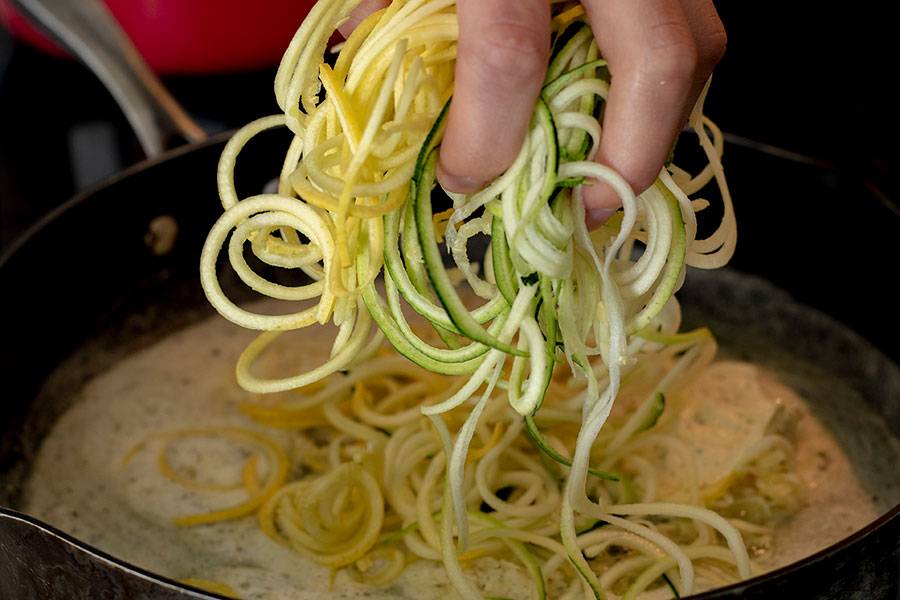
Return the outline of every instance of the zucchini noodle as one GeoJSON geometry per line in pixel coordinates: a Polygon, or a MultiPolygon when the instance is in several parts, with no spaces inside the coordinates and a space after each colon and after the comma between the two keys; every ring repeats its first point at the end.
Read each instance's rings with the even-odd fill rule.
{"type": "Polygon", "coordinates": [[[739,580],[752,574],[742,534],[745,511],[729,509],[734,502],[758,503],[754,523],[767,526],[775,513],[791,510],[790,443],[763,436],[734,462],[731,476],[703,487],[686,443],[668,432],[678,415],[666,407],[713,358],[716,343],[707,329],[679,333],[680,311],[674,297],[688,267],[715,268],[728,262],[736,242],[734,213],[721,162],[722,134],[702,113],[703,93],[688,122],[709,164],[695,175],[671,163],[640,196],[616,171],[592,161],[602,133],[598,122],[609,88],[609,72],[578,3],[553,1],[553,44],[547,77],[522,149],[508,170],[478,193],[443,197],[450,209],[434,212],[435,168],[453,85],[457,32],[454,0],[396,0],[358,25],[330,64],[323,59],[328,40],[359,0],[322,0],[313,8],[284,55],[274,86],[282,114],[257,120],[236,133],[221,156],[217,180],[224,211],[209,233],[201,257],[201,282],[212,305],[229,321],[261,332],[237,362],[238,383],[250,392],[272,396],[242,409],[262,425],[332,434],[319,455],[306,457],[307,474],[268,496],[258,515],[269,536],[323,566],[350,569],[356,578],[379,586],[395,577],[411,557],[442,561],[454,587],[465,598],[484,597],[465,575],[465,563],[482,555],[510,553],[534,579],[537,598],[573,566],[590,597],[634,596],[650,587],[672,586],[680,594],[691,594],[701,573],[714,572],[739,580]],[[234,186],[236,161],[244,145],[260,131],[285,126],[293,133],[275,193],[239,198],[234,186]],[[337,330],[330,354],[317,367],[291,375],[267,373],[265,355],[283,331],[332,324],[337,330]],[[229,300],[218,283],[217,260],[224,247],[239,279],[258,293],[299,306],[280,316],[256,313],[229,300]],[[595,232],[586,230],[582,188],[595,180],[605,182],[621,197],[622,209],[595,232]],[[672,461],[655,458],[660,452],[677,457],[684,474],[683,503],[657,497],[662,472],[672,461]],[[248,252],[269,268],[302,270],[306,284],[285,286],[254,270],[244,256],[248,252]],[[709,236],[697,240],[698,218],[714,204],[722,215],[709,236]],[[616,398],[631,395],[626,416],[613,411],[616,398]],[[627,548],[628,557],[612,566],[613,548],[627,548]],[[379,350],[385,337],[392,347],[390,354],[379,350]],[[714,185],[710,199],[696,197],[714,185]]]}
{"type": "MultiPolygon", "coordinates": [[[[662,574],[683,594],[747,577],[758,570],[741,551],[745,542],[765,548],[779,519],[796,509],[798,482],[793,481],[793,444],[777,433],[762,431],[734,454],[733,469],[711,494],[698,474],[697,454],[684,432],[679,432],[677,407],[687,399],[695,371],[708,368],[715,343],[707,329],[649,336],[623,379],[619,399],[591,453],[592,463],[605,470],[604,477],[590,475],[586,483],[588,496],[602,502],[605,513],[566,511],[565,481],[572,471],[525,434],[526,424],[500,389],[434,416],[435,429],[419,407],[438,404],[466,382],[468,377],[436,375],[389,351],[304,389],[267,396],[243,407],[243,412],[263,424],[276,418],[278,430],[294,429],[293,447],[282,451],[289,476],[257,507],[241,514],[211,513],[200,520],[178,519],[181,527],[255,514],[263,532],[278,543],[325,567],[346,570],[353,580],[373,586],[388,586],[414,559],[445,563],[448,572],[466,580],[466,592],[482,594],[466,575],[470,563],[489,556],[508,559],[533,580],[532,597],[556,597],[579,570],[594,581],[590,589],[603,597],[633,597],[648,590],[670,593],[662,574]],[[471,445],[463,464],[462,500],[469,527],[465,549],[459,552],[447,476],[454,438],[458,438],[471,427],[471,445]],[[680,490],[664,492],[674,478],[680,490]],[[473,401],[482,411],[476,420],[473,401]]],[[[253,498],[259,496],[271,476],[262,449],[285,444],[260,432],[233,428],[206,428],[161,434],[157,466],[169,482],[209,496],[244,487],[253,498]],[[212,436],[245,447],[249,453],[238,482],[206,482],[203,471],[163,457],[172,442],[187,443],[212,436]]],[[[585,380],[561,369],[554,373],[534,422],[546,442],[570,457],[576,445],[581,419],[579,406],[588,388],[585,380]]],[[[149,449],[149,440],[136,447],[127,458],[149,449]]]]}
{"type": "Polygon", "coordinates": [[[166,433],[138,444],[127,454],[124,461],[125,465],[152,441],[163,441],[163,445],[159,452],[157,462],[161,474],[176,484],[200,491],[226,492],[244,487],[248,496],[244,501],[226,508],[176,518],[174,524],[183,526],[203,524],[222,520],[238,518],[255,513],[259,507],[281,488],[287,479],[289,462],[282,447],[263,434],[251,429],[224,426],[186,429],[166,433]],[[191,438],[220,438],[253,449],[243,468],[241,481],[226,485],[203,482],[173,469],[168,458],[169,447],[175,442],[191,438]],[[264,456],[267,473],[263,482],[259,481],[257,474],[259,456],[264,456]]]}
{"type": "Polygon", "coordinates": [[[263,531],[278,542],[289,546],[299,554],[325,566],[339,567],[351,564],[360,558],[370,549],[381,530],[384,512],[384,504],[376,479],[362,467],[352,462],[347,462],[317,478],[295,482],[283,487],[271,497],[258,513],[263,531]]]}

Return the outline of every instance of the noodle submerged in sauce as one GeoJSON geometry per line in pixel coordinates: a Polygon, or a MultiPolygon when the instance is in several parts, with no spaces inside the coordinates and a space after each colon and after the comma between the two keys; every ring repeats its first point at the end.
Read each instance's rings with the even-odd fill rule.
{"type": "MultiPolygon", "coordinates": [[[[203,524],[175,525],[177,519],[235,507],[254,495],[245,484],[248,458],[257,455],[250,480],[264,486],[274,467],[255,443],[213,432],[254,431],[283,451],[289,465],[285,481],[309,479],[321,463],[346,459],[360,448],[325,426],[299,429],[266,426],[240,410],[260,401],[234,384],[233,364],[252,333],[214,318],[175,334],[121,362],[90,382],[44,443],[27,487],[25,511],[102,550],[155,573],[241,598],[451,598],[456,596],[440,560],[413,560],[400,538],[374,545],[401,549],[406,557],[403,571],[378,586],[359,581],[366,568],[377,570],[382,558],[362,559],[336,571],[311,561],[264,534],[254,508],[244,516],[203,524]],[[167,438],[176,431],[195,434],[167,438]]],[[[743,361],[720,360],[712,363],[678,394],[670,395],[657,423],[634,436],[622,460],[606,457],[606,467],[626,475],[630,492],[613,491],[640,502],[644,495],[665,502],[689,501],[690,487],[684,483],[694,477],[703,503],[739,525],[756,573],[782,566],[827,546],[874,519],[878,512],[837,443],[801,400],[771,372],[743,361]],[[682,446],[653,443],[653,436],[669,435],[682,446]],[[688,448],[694,466],[685,465],[684,448],[688,448]],[[650,462],[665,466],[654,476],[650,462]]],[[[465,574],[485,596],[526,598],[535,592],[527,571],[508,550],[462,559],[465,574]]],[[[602,574],[641,555],[624,539],[603,548],[606,526],[593,529],[596,540],[584,550],[613,598],[625,593],[636,573],[608,583],[602,574]]],[[[330,340],[306,338],[302,356],[291,350],[271,352],[270,363],[311,364],[329,350],[330,340]]],[[[547,577],[547,596],[577,598],[583,593],[579,579],[566,563],[547,577]]],[[[734,581],[733,567],[720,560],[699,560],[697,564],[697,590],[734,581]]],[[[662,519],[654,525],[689,546],[697,533],[680,519],[662,519]]],[[[610,418],[610,429],[623,422],[633,399],[624,394],[610,418]]],[[[385,530],[410,525],[398,519],[387,489],[385,530]]],[[[646,597],[671,596],[671,590],[655,582],[646,597]]],[[[493,443],[476,435],[473,451],[493,443]]],[[[434,457],[422,457],[425,467],[434,457]]]]}

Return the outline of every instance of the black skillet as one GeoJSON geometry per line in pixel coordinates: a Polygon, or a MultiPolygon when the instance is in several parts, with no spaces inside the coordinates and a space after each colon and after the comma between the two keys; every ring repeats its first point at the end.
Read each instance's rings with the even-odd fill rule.
{"type": "MultiPolygon", "coordinates": [[[[38,223],[0,257],[0,309],[5,319],[0,344],[0,379],[3,383],[0,427],[0,600],[36,598],[217,598],[124,563],[15,510],[41,439],[87,379],[114,363],[117,358],[211,313],[197,282],[198,253],[208,230],[220,211],[215,189],[215,168],[224,139],[214,139],[174,151],[130,169],[92,191],[78,196],[38,223]],[[171,223],[177,224],[177,234],[170,240],[171,223]]],[[[854,414],[868,412],[883,415],[892,434],[900,436],[900,350],[895,342],[897,328],[879,307],[889,303],[877,295],[894,293],[884,274],[893,270],[900,219],[867,183],[824,164],[760,148],[735,138],[726,146],[726,165],[741,225],[739,248],[730,268],[716,273],[691,272],[681,296],[688,319],[712,321],[725,347],[739,337],[770,340],[788,355],[800,355],[848,381],[866,400],[865,405],[839,408],[828,417],[840,441],[872,438],[869,446],[851,452],[858,461],[897,471],[887,445],[879,443],[879,432],[858,432],[854,414]],[[853,220],[866,224],[864,240],[821,235],[838,229],[833,216],[842,213],[849,197],[854,203],[853,220]],[[870,295],[860,296],[856,291],[867,284],[870,295]]],[[[900,598],[900,496],[880,499],[888,508],[884,515],[861,531],[811,557],[762,577],[695,597],[700,598],[900,598]]],[[[288,138],[275,131],[248,147],[238,168],[238,186],[248,195],[259,191],[277,172],[288,138]]],[[[752,347],[745,351],[762,362],[780,358],[752,347]]],[[[225,284],[239,300],[241,287],[225,284]]]]}

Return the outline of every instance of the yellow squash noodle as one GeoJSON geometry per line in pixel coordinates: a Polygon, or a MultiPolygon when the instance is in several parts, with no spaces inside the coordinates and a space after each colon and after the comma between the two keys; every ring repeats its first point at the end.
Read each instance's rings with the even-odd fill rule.
{"type": "Polygon", "coordinates": [[[362,578],[385,582],[403,567],[397,551],[374,547],[378,539],[402,541],[406,553],[443,563],[455,590],[468,600],[482,597],[463,571],[462,562],[509,551],[531,575],[542,598],[547,577],[573,567],[586,594],[603,599],[609,586],[629,582],[628,595],[636,595],[665,575],[681,593],[693,593],[698,571],[711,559],[727,561],[733,578],[749,578],[752,566],[737,523],[720,515],[738,494],[745,504],[788,505],[793,488],[785,473],[790,451],[760,439],[730,477],[702,488],[687,444],[668,430],[676,418],[665,403],[712,360],[716,344],[707,330],[678,334],[681,314],[674,296],[688,267],[713,268],[726,264],[737,242],[734,214],[721,163],[722,133],[702,114],[703,94],[690,116],[691,135],[710,163],[695,175],[669,164],[649,189],[637,196],[619,173],[594,161],[602,133],[598,119],[609,91],[610,73],[578,2],[552,1],[552,55],[526,140],[511,167],[474,195],[446,194],[453,207],[434,215],[431,207],[437,159],[454,75],[458,31],[455,0],[397,0],[366,18],[345,41],[333,62],[324,59],[328,40],[359,0],[322,0],[315,5],[283,56],[274,89],[282,114],[261,119],[236,132],[220,159],[217,184],[224,211],[211,230],[201,253],[201,283],[214,308],[233,323],[262,332],[240,357],[236,370],[239,385],[256,394],[277,394],[304,387],[302,395],[243,410],[261,423],[301,430],[324,428],[331,436],[311,460],[317,472],[272,492],[258,514],[266,534],[320,565],[354,568],[362,578]],[[233,185],[238,156],[253,135],[283,125],[293,134],[275,192],[240,199],[233,185]],[[264,356],[285,331],[330,323],[337,329],[330,351],[315,367],[287,376],[263,372],[264,356]],[[229,300],[219,283],[216,262],[223,249],[241,281],[261,294],[296,306],[284,315],[258,314],[229,300]],[[596,231],[587,231],[581,185],[593,179],[607,183],[621,198],[622,210],[596,231]],[[657,497],[667,462],[654,459],[661,452],[681,460],[684,504],[657,497]],[[251,269],[246,252],[270,267],[302,270],[308,282],[294,286],[279,285],[251,269]],[[600,577],[588,563],[615,544],[628,547],[635,555],[600,577]],[[721,210],[708,237],[698,239],[698,215],[715,201],[721,210]],[[620,395],[628,396],[629,412],[623,417],[612,405],[620,395]],[[424,316],[433,330],[424,335],[409,314],[424,316]],[[377,356],[384,336],[399,354],[377,356]],[[472,248],[480,236],[491,240],[481,257],[472,248]]]}
{"type": "Polygon", "coordinates": [[[342,567],[353,563],[365,555],[372,547],[380,534],[384,515],[384,504],[376,479],[361,466],[353,463],[345,463],[330,472],[315,479],[296,482],[283,487],[273,495],[259,513],[263,531],[282,544],[288,545],[299,554],[319,564],[330,567],[342,567]]]}

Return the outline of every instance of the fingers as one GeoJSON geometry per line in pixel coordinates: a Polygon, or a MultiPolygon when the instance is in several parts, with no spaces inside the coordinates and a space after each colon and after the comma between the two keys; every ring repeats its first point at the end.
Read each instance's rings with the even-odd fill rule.
{"type": "Polygon", "coordinates": [[[346,40],[352,32],[367,16],[376,11],[386,7],[390,4],[390,0],[362,0],[351,12],[347,21],[337,27],[339,32],[346,40]]]}
{"type": "MultiPolygon", "coordinates": [[[[654,182],[708,77],[724,52],[727,37],[712,0],[582,0],[601,52],[608,61],[612,80],[603,118],[603,132],[596,160],[618,171],[638,194],[654,182]]],[[[510,166],[523,143],[545,73],[549,54],[550,28],[550,3],[545,0],[458,0],[459,38],[454,90],[438,166],[438,178],[444,187],[454,192],[475,192],[510,166]]],[[[604,222],[621,204],[617,194],[604,183],[583,187],[590,228],[604,222]]],[[[340,30],[346,36],[368,14],[387,5],[389,0],[363,0],[340,30]]]]}
{"type": "Polygon", "coordinates": [[[438,179],[444,187],[455,192],[473,192],[501,173],[512,163],[524,140],[546,71],[550,48],[550,3],[546,0],[459,0],[457,7],[459,26],[458,56],[455,71],[454,91],[440,153],[438,179]]]}
{"type": "Polygon", "coordinates": [[[712,0],[681,0],[684,13],[693,32],[698,52],[698,75],[706,74],[701,79],[699,86],[701,90],[705,81],[723,56],[727,45],[727,36],[724,27],[712,0]]]}
{"type": "MultiPolygon", "coordinates": [[[[650,186],[658,175],[706,80],[724,51],[725,34],[711,0],[584,0],[584,4],[601,52],[608,61],[612,80],[603,118],[603,132],[596,160],[612,167],[623,176],[637,193],[650,186]]],[[[599,226],[622,203],[609,186],[599,183],[583,188],[589,227],[599,226]]]]}

